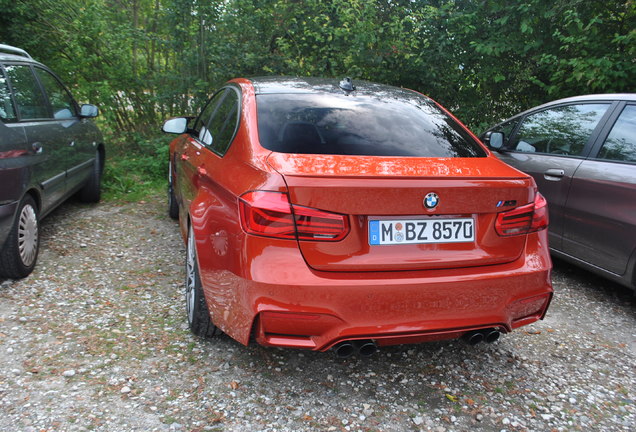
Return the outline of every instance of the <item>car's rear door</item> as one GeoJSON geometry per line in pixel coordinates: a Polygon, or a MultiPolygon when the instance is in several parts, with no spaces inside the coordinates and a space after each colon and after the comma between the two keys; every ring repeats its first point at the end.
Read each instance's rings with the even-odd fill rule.
{"type": "MultiPolygon", "coordinates": [[[[27,145],[23,126],[18,121],[17,114],[6,77],[0,64],[0,186],[0,202],[4,204],[19,200],[28,186],[28,176],[24,174],[29,171],[29,165],[33,157],[33,152],[27,145]]],[[[0,232],[0,246],[3,242],[6,232],[0,232]]]]}
{"type": "Polygon", "coordinates": [[[5,71],[11,87],[18,113],[19,123],[24,129],[28,143],[33,152],[33,174],[42,191],[42,212],[46,212],[64,197],[66,189],[66,170],[68,154],[58,128],[50,110],[44,93],[29,64],[16,63],[5,65],[5,71]]]}
{"type": "Polygon", "coordinates": [[[579,259],[593,264],[618,275],[625,274],[628,261],[636,247],[636,104],[630,103],[618,110],[619,114],[615,122],[610,122],[598,139],[590,157],[581,163],[572,180],[565,210],[563,236],[563,251],[579,259]]]}
{"type": "Polygon", "coordinates": [[[177,195],[183,211],[187,211],[203,185],[207,191],[220,197],[226,194],[212,181],[222,176],[222,157],[227,150],[236,131],[238,123],[239,101],[239,92],[233,87],[227,87],[214,94],[199,116],[195,123],[192,134],[185,136],[180,145],[175,149],[176,181],[177,195]]]}
{"type": "Polygon", "coordinates": [[[602,120],[609,115],[612,102],[600,102],[572,103],[548,108],[527,114],[506,146],[506,152],[498,155],[502,160],[534,177],[540,192],[544,195],[549,204],[550,227],[549,232],[550,246],[561,251],[564,225],[565,206],[572,179],[581,164],[589,153],[602,120]]]}
{"type": "Polygon", "coordinates": [[[38,66],[34,66],[35,73],[45,92],[52,116],[52,120],[48,122],[48,128],[57,140],[64,157],[66,172],[66,189],[68,193],[75,189],[86,180],[91,173],[96,153],[96,149],[93,143],[92,127],[80,118],[77,105],[68,91],[56,77],[48,71],[38,66]]]}

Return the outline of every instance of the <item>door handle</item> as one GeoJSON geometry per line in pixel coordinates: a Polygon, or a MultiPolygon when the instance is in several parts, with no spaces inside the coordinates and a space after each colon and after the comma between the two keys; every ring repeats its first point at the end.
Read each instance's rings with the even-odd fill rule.
{"type": "Polygon", "coordinates": [[[547,169],[544,173],[544,177],[546,180],[553,181],[559,181],[565,175],[565,171],[562,169],[556,169],[552,168],[554,169],[547,169]]]}
{"type": "Polygon", "coordinates": [[[198,167],[197,170],[198,174],[202,176],[203,176],[207,175],[207,171],[206,169],[202,167],[198,167]]]}
{"type": "Polygon", "coordinates": [[[41,154],[43,151],[43,147],[41,143],[39,142],[35,142],[33,143],[32,144],[32,148],[35,154],[41,154]]]}
{"type": "Polygon", "coordinates": [[[189,158],[190,157],[186,154],[185,153],[181,154],[181,160],[183,161],[187,161],[189,158]]]}

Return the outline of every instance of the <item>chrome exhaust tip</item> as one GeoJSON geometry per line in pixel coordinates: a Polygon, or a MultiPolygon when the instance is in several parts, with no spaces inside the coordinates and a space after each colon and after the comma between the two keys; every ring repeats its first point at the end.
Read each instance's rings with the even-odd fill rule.
{"type": "Polygon", "coordinates": [[[373,356],[377,351],[377,346],[375,342],[371,340],[363,340],[357,342],[356,345],[358,352],[358,356],[366,358],[373,356]]]}
{"type": "Polygon", "coordinates": [[[347,341],[337,344],[333,349],[335,353],[335,354],[338,358],[342,358],[342,359],[350,357],[354,354],[355,350],[353,343],[347,341]]]}

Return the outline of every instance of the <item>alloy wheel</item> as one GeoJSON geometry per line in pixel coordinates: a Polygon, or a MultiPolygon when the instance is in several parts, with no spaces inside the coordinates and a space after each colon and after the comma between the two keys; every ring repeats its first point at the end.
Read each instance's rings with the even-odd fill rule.
{"type": "Polygon", "coordinates": [[[196,260],[195,241],[192,227],[190,226],[188,233],[186,265],[186,282],[185,291],[186,309],[189,323],[191,324],[194,319],[194,314],[196,290],[196,260]]]}

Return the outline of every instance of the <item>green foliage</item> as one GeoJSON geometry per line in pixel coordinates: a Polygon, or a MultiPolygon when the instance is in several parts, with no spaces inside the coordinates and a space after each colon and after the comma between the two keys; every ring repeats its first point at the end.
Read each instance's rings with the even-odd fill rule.
{"type": "Polygon", "coordinates": [[[343,77],[348,76],[412,88],[435,98],[476,131],[519,111],[556,98],[596,92],[633,92],[636,81],[636,4],[634,0],[519,0],[307,0],[0,0],[0,42],[20,46],[57,71],[71,87],[78,101],[95,103],[101,108],[100,126],[118,144],[129,143],[133,147],[114,160],[112,187],[128,191],[140,182],[128,180],[125,159],[130,158],[149,168],[156,153],[140,146],[144,140],[151,142],[162,121],[169,116],[196,114],[195,110],[221,83],[235,76],[275,75],[343,77]]]}
{"type": "Polygon", "coordinates": [[[103,181],[105,199],[113,199],[133,201],[154,195],[159,190],[165,189],[168,170],[168,138],[164,136],[145,137],[139,134],[131,134],[125,137],[110,139],[103,181]]]}

